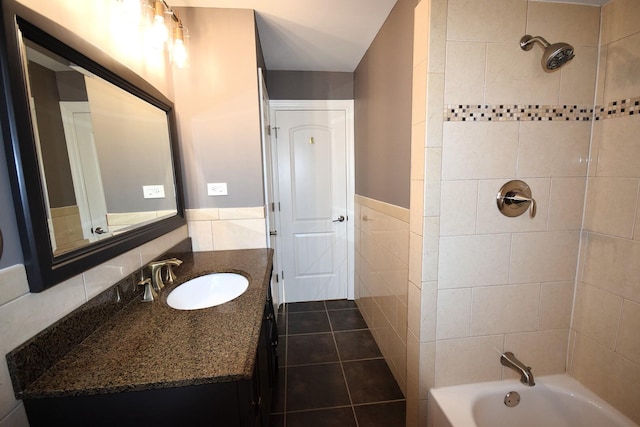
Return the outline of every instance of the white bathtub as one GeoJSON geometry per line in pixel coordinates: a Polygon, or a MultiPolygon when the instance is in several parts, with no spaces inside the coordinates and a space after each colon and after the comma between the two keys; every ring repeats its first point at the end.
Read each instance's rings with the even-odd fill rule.
{"type": "Polygon", "coordinates": [[[433,427],[640,427],[572,378],[566,375],[535,377],[536,385],[532,387],[525,386],[517,380],[509,380],[445,387],[431,390],[433,427]],[[522,399],[516,407],[507,407],[504,402],[505,396],[510,391],[517,391],[522,399]]]}

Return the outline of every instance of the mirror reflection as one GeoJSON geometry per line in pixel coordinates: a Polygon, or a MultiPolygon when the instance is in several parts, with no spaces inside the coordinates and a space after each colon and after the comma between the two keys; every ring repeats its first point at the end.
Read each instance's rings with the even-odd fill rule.
{"type": "Polygon", "coordinates": [[[47,219],[53,255],[57,256],[100,240],[177,214],[176,194],[168,122],[166,112],[55,54],[27,38],[22,38],[25,49],[33,130],[45,196],[47,219]]]}

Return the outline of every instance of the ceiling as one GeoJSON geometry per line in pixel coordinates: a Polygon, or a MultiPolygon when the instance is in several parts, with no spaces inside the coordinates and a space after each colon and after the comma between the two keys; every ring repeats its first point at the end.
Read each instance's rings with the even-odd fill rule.
{"type": "Polygon", "coordinates": [[[167,0],[171,6],[211,7],[251,9],[256,9],[258,29],[267,69],[272,70],[320,71],[335,71],[350,72],[354,71],[381,27],[397,0],[167,0]]]}
{"type": "MultiPolygon", "coordinates": [[[[354,71],[395,4],[397,0],[169,0],[170,6],[231,8],[252,9],[256,11],[258,29],[267,69],[272,70],[320,71],[335,71],[350,72],[354,71]]],[[[610,0],[531,0],[582,4],[600,6],[610,0]]]]}

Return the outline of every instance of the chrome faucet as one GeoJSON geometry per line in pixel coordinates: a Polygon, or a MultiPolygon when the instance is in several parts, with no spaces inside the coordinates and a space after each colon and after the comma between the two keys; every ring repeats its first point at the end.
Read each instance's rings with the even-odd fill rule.
{"type": "Polygon", "coordinates": [[[176,277],[175,273],[173,271],[173,267],[181,265],[184,262],[176,258],[164,259],[166,260],[154,261],[148,264],[151,269],[151,279],[153,288],[156,292],[160,292],[164,288],[165,284],[163,280],[162,273],[162,268],[167,266],[166,280],[168,284],[172,284],[176,277]]]}
{"type": "Polygon", "coordinates": [[[528,386],[534,386],[535,384],[534,377],[531,371],[531,367],[525,366],[522,362],[518,360],[512,352],[506,352],[501,355],[500,361],[502,365],[510,368],[514,370],[520,374],[522,383],[528,386]]]}

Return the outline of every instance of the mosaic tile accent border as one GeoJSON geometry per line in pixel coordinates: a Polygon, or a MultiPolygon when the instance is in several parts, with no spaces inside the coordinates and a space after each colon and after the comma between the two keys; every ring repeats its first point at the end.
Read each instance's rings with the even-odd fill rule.
{"type": "Polygon", "coordinates": [[[604,106],[593,107],[586,105],[489,105],[468,104],[444,105],[444,121],[580,121],[601,120],[640,114],[640,96],[611,102],[604,106]]]}
{"type": "Polygon", "coordinates": [[[637,97],[626,99],[619,101],[614,101],[609,103],[605,106],[596,106],[595,120],[601,120],[610,118],[614,118],[640,114],[640,96],[637,97]]]}
{"type": "Polygon", "coordinates": [[[591,120],[594,110],[591,106],[581,105],[472,105],[445,105],[444,120],[447,121],[553,121],[587,121],[591,120]]]}

